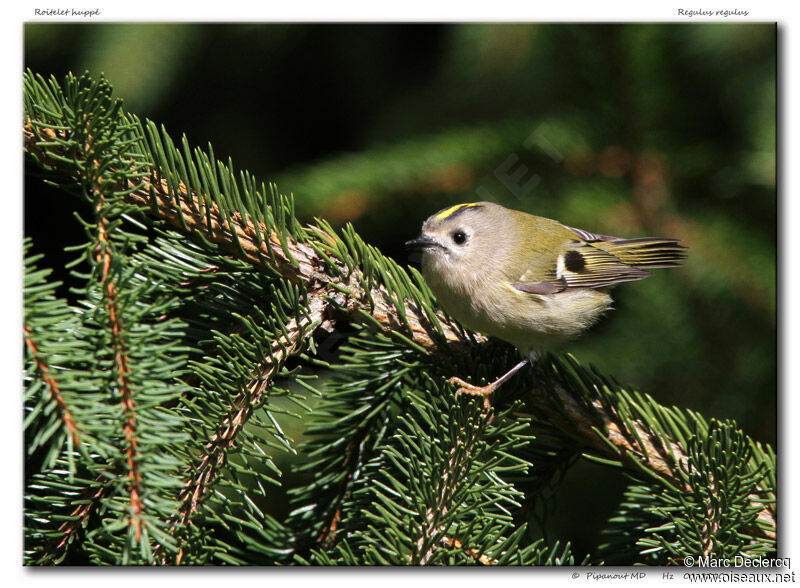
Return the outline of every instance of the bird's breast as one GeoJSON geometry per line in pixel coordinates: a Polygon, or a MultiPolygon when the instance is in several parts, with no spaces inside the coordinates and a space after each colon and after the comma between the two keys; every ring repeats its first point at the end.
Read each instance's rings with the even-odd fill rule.
{"type": "Polygon", "coordinates": [[[438,271],[434,265],[423,266],[423,274],[443,309],[468,329],[504,340],[525,352],[535,349],[546,349],[554,347],[580,334],[597,321],[611,306],[611,297],[604,291],[592,289],[574,289],[550,295],[540,295],[521,292],[513,287],[506,276],[496,267],[488,267],[483,271],[471,271],[460,274],[451,267],[447,272],[438,271]]]}

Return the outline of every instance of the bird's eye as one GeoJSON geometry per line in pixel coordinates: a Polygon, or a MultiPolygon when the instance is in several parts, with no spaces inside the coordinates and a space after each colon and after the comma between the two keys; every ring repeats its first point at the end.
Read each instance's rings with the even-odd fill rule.
{"type": "Polygon", "coordinates": [[[451,236],[454,242],[458,245],[462,245],[466,242],[467,238],[466,234],[462,231],[456,231],[451,234],[451,236]]]}

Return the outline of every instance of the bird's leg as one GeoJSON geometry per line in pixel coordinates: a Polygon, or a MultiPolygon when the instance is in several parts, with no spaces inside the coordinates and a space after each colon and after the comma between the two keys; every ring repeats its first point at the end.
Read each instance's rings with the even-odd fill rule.
{"type": "Polygon", "coordinates": [[[485,386],[477,386],[469,383],[457,377],[451,377],[447,382],[460,386],[456,392],[456,396],[463,393],[474,396],[482,396],[484,401],[484,407],[487,411],[491,408],[490,395],[498,388],[509,379],[529,362],[529,357],[521,361],[502,376],[493,382],[485,386]]]}

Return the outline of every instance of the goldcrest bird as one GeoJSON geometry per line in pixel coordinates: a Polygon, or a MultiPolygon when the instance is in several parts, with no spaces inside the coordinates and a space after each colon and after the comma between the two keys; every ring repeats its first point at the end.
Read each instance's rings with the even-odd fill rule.
{"type": "Polygon", "coordinates": [[[611,306],[610,288],[622,282],[637,280],[650,276],[648,269],[680,266],[686,258],[686,249],[677,239],[639,238],[627,239],[597,234],[564,225],[556,221],[509,209],[491,202],[475,202],[455,205],[438,212],[424,221],[420,237],[406,243],[408,247],[421,248],[423,276],[444,310],[467,328],[505,341],[515,346],[525,358],[501,378],[486,386],[475,386],[455,377],[449,381],[460,386],[457,392],[482,396],[488,410],[490,394],[543,350],[550,349],[580,334],[594,324],[611,306]]]}

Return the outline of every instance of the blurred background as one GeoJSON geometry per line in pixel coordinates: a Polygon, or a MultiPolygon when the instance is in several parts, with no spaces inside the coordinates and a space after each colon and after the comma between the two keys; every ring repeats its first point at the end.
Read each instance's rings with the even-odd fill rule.
{"type": "MultiPolygon", "coordinates": [[[[185,132],[193,145],[213,144],[215,154],[295,195],[299,215],[308,222],[318,215],[338,225],[351,221],[363,237],[402,263],[409,262],[402,242],[417,235],[422,220],[452,203],[487,199],[605,235],[680,237],[690,248],[688,265],[615,290],[616,308],[597,328],[567,349],[580,360],[652,395],[661,403],[696,410],[706,417],[733,418],[755,439],[776,443],[777,355],[776,310],[777,201],[776,194],[776,26],[771,24],[418,24],[321,25],[249,24],[35,24],[25,25],[25,66],[45,76],[85,71],[106,75],[129,111],[163,124],[175,138],[185,132]]],[[[598,465],[582,464],[569,472],[553,514],[553,532],[580,547],[597,544],[597,531],[619,500],[625,481],[598,465]]],[[[63,247],[82,241],[81,227],[72,214],[77,204],[29,175],[26,183],[25,231],[57,272],[70,258],[63,247]]]]}

